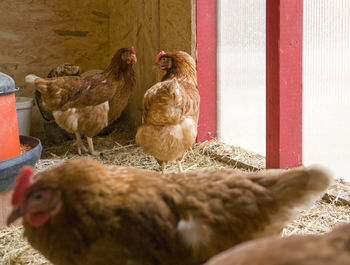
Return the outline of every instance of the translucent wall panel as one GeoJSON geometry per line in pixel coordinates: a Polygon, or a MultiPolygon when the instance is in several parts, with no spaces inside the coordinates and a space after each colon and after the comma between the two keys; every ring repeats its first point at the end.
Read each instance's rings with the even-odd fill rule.
{"type": "Polygon", "coordinates": [[[304,164],[319,163],[329,167],[334,171],[337,177],[343,177],[350,180],[350,60],[350,0],[304,0],[304,21],[303,88],[303,132],[304,164]]]}
{"type": "MultiPolygon", "coordinates": [[[[350,0],[304,0],[303,51],[303,151],[304,161],[306,165],[317,163],[327,166],[339,177],[344,177],[350,181],[350,0]]],[[[218,28],[219,34],[218,42],[219,132],[220,139],[230,144],[241,146],[260,153],[265,154],[265,30],[266,0],[220,0],[218,14],[219,24],[218,28]]]]}
{"type": "Polygon", "coordinates": [[[219,0],[218,17],[218,76],[219,100],[218,104],[219,122],[219,138],[225,142],[234,145],[238,145],[265,155],[265,61],[265,22],[266,4],[265,0],[219,0]]]}

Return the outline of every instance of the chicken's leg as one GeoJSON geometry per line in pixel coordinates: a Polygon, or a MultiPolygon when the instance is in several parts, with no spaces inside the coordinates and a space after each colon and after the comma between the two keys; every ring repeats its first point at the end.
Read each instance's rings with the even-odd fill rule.
{"type": "Polygon", "coordinates": [[[93,142],[91,137],[88,137],[86,136],[88,144],[90,154],[92,155],[96,155],[96,156],[100,155],[100,152],[94,150],[93,142]]]}
{"type": "Polygon", "coordinates": [[[80,134],[81,133],[75,132],[76,139],[76,143],[78,150],[78,154],[81,155],[82,151],[81,153],[81,148],[85,153],[87,150],[86,148],[82,142],[80,134]]]}
{"type": "Polygon", "coordinates": [[[178,169],[178,173],[184,172],[183,171],[181,162],[180,158],[179,160],[175,160],[177,161],[178,169]]]}
{"type": "Polygon", "coordinates": [[[165,171],[166,163],[164,161],[161,161],[162,175],[166,174],[165,173],[165,171]]]}

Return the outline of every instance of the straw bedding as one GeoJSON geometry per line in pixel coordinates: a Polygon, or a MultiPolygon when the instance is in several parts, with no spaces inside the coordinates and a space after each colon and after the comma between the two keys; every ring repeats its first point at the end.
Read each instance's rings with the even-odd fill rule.
{"type": "MultiPolygon", "coordinates": [[[[143,152],[142,149],[135,144],[133,139],[125,128],[121,128],[107,137],[97,137],[94,141],[96,149],[102,152],[103,156],[94,158],[105,164],[124,165],[160,171],[160,167],[153,157],[143,152]]],[[[193,170],[210,167],[236,167],[234,163],[225,164],[226,159],[214,159],[212,153],[217,154],[221,157],[229,158],[247,165],[253,165],[253,168],[264,168],[265,164],[265,160],[263,156],[246,150],[242,148],[228,146],[214,139],[213,140],[195,145],[187,152],[183,162],[183,166],[184,170],[193,170]]],[[[338,204],[335,198],[335,201],[328,202],[321,200],[316,203],[310,210],[301,212],[299,216],[287,225],[283,232],[283,236],[294,234],[325,233],[333,229],[336,225],[346,222],[350,222],[350,206],[338,204]]],[[[0,264],[7,265],[36,265],[51,264],[31,247],[22,236],[23,231],[22,227],[11,226],[0,229],[0,264]]],[[[43,143],[44,149],[42,155],[42,159],[37,163],[36,170],[41,171],[65,160],[79,157],[76,153],[76,148],[71,141],[58,146],[51,145],[44,139],[43,143]]],[[[169,163],[167,166],[167,172],[172,172],[177,170],[176,163],[169,163]]],[[[350,185],[340,180],[342,187],[349,187],[349,190],[342,190],[342,193],[346,192],[350,195],[350,185]]]]}

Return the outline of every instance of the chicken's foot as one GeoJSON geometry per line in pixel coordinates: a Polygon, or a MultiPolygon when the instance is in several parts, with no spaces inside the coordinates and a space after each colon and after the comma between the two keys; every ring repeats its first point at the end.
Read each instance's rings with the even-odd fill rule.
{"type": "Polygon", "coordinates": [[[181,165],[181,160],[176,160],[177,162],[178,169],[178,173],[179,173],[183,172],[182,163],[181,165]]]}
{"type": "Polygon", "coordinates": [[[86,137],[87,139],[89,150],[89,152],[91,155],[98,156],[100,155],[100,152],[94,150],[93,142],[91,137],[86,137]]]}
{"type": "Polygon", "coordinates": [[[85,152],[89,151],[87,149],[82,142],[80,134],[81,133],[75,132],[76,140],[77,150],[78,148],[78,154],[80,155],[82,154],[81,150],[83,150],[85,152]]]}

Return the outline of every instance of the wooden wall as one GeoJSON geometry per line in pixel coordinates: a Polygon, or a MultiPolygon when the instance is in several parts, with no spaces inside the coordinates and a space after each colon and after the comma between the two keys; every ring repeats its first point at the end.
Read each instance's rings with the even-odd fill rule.
{"type": "MultiPolygon", "coordinates": [[[[139,123],[141,115],[141,103],[144,92],[157,81],[159,75],[156,70],[152,68],[156,54],[161,50],[184,50],[194,55],[194,20],[195,0],[102,0],[98,1],[86,0],[77,0],[73,1],[65,0],[2,0],[1,6],[2,12],[0,19],[0,71],[11,75],[20,89],[16,96],[24,96],[33,97],[33,88],[24,84],[24,76],[30,73],[45,77],[51,69],[62,63],[67,62],[80,65],[83,71],[94,69],[102,69],[107,66],[114,52],[121,47],[135,45],[138,61],[135,67],[137,76],[137,85],[125,115],[135,128],[139,123]]],[[[36,106],[33,110],[31,135],[41,136],[42,131],[42,120],[36,106]]]]}
{"type": "MultiPolygon", "coordinates": [[[[33,97],[33,88],[25,86],[24,79],[25,75],[32,73],[45,77],[51,69],[62,63],[69,62],[79,65],[84,69],[101,68],[108,62],[109,52],[109,31],[108,0],[94,1],[77,0],[73,1],[67,0],[53,1],[35,0],[1,0],[0,30],[0,70],[12,76],[20,90],[16,95],[33,97]]],[[[35,107],[32,122],[32,135],[38,135],[42,130],[42,118],[35,107]]]]}
{"type": "Polygon", "coordinates": [[[135,128],[140,123],[142,110],[142,99],[145,91],[159,79],[160,73],[153,67],[156,55],[162,50],[168,51],[177,50],[183,50],[194,55],[195,41],[195,31],[194,26],[195,16],[194,12],[195,8],[195,0],[135,0],[131,1],[110,1],[110,41],[111,53],[113,53],[117,47],[134,45],[137,53],[138,62],[135,66],[137,77],[137,84],[129,105],[125,113],[126,117],[135,128]]]}

